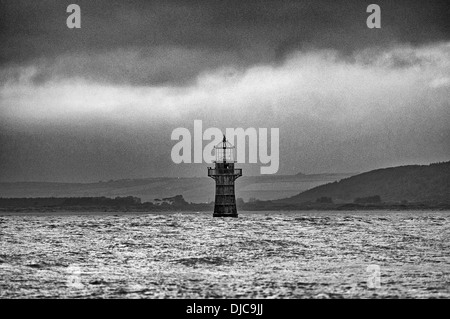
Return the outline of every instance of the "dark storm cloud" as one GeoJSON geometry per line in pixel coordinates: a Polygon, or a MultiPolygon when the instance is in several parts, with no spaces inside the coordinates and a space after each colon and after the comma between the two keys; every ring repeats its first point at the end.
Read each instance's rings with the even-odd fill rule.
{"type": "MultiPolygon", "coordinates": [[[[450,43],[447,1],[251,1],[121,1],[91,0],[26,1],[0,0],[0,181],[35,180],[71,181],[90,181],[149,176],[204,176],[205,165],[175,165],[171,160],[171,130],[181,127],[192,129],[193,120],[204,120],[204,127],[280,128],[280,173],[364,171],[385,166],[446,161],[450,155],[448,123],[450,119],[450,43]],[[82,29],[70,31],[66,26],[66,8],[69,3],[77,3],[82,9],[82,29]],[[367,5],[373,2],[382,7],[382,29],[367,29],[367,5]]],[[[259,166],[253,165],[254,173],[259,175],[259,166]]]]}
{"type": "Polygon", "coordinates": [[[196,77],[200,72],[224,66],[246,67],[257,64],[268,64],[280,62],[290,53],[299,49],[335,49],[345,54],[369,47],[384,47],[399,43],[416,45],[450,39],[447,1],[375,1],[382,7],[382,30],[370,30],[365,25],[368,14],[365,9],[372,1],[191,1],[25,1],[1,0],[0,5],[0,40],[2,44],[0,51],[0,64],[4,67],[33,65],[38,68],[32,79],[37,85],[53,78],[78,77],[107,82],[151,85],[184,83],[196,77]],[[70,30],[66,27],[67,5],[74,2],[81,6],[82,14],[82,29],[70,30]]]}

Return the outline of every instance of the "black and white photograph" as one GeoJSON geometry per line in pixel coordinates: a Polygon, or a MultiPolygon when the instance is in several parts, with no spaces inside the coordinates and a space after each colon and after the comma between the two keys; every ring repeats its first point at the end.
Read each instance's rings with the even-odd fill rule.
{"type": "Polygon", "coordinates": [[[168,308],[187,318],[268,316],[271,298],[282,301],[321,299],[450,299],[450,7],[448,1],[386,0],[190,0],[0,0],[0,299],[151,299],[184,300],[168,308]]]}

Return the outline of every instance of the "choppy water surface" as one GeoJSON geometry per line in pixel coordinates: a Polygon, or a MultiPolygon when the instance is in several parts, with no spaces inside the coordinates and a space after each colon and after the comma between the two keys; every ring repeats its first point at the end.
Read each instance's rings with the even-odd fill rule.
{"type": "Polygon", "coordinates": [[[212,219],[211,214],[67,215],[0,216],[0,298],[82,297],[95,298],[225,298],[368,298],[379,297],[450,298],[450,212],[360,212],[299,212],[293,213],[265,212],[261,213],[241,213],[240,219],[212,219]],[[379,265],[381,270],[381,288],[371,289],[367,288],[367,265],[379,265]]]}

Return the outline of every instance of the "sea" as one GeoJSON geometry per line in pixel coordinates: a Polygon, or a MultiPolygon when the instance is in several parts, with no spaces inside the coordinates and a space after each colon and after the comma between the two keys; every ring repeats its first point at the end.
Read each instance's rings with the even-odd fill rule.
{"type": "Polygon", "coordinates": [[[261,298],[450,298],[450,212],[424,211],[395,212],[391,211],[363,212],[313,212],[240,212],[239,218],[224,219],[212,217],[212,213],[152,213],[144,214],[120,213],[3,213],[0,217],[0,298],[261,298]]]}

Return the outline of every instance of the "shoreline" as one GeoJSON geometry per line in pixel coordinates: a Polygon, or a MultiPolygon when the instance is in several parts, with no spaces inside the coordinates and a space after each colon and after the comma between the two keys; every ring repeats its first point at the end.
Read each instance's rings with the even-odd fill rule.
{"type": "MultiPolygon", "coordinates": [[[[165,198],[156,203],[150,202],[141,202],[140,198],[131,196],[111,198],[103,197],[61,198],[56,197],[40,198],[0,198],[0,215],[11,214],[32,214],[55,213],[64,214],[68,213],[89,214],[153,214],[176,213],[211,213],[214,209],[214,202],[206,203],[194,203],[186,202],[181,194],[170,198],[165,198]]],[[[341,202],[337,203],[327,202],[299,202],[277,200],[273,201],[261,201],[257,200],[252,202],[237,201],[237,211],[242,212],[303,212],[314,211],[318,212],[341,211],[364,211],[368,212],[377,211],[401,212],[418,211],[450,211],[450,202],[445,201],[399,202],[341,202]]]]}
{"type": "MultiPolygon", "coordinates": [[[[0,217],[17,216],[122,216],[145,215],[163,215],[163,216],[180,214],[193,215],[211,215],[212,218],[213,211],[142,211],[102,211],[88,210],[84,211],[70,210],[58,210],[54,211],[42,210],[43,211],[30,210],[12,211],[0,210],[0,217]]],[[[422,209],[400,210],[379,209],[375,210],[324,210],[309,210],[270,210],[250,211],[248,210],[238,211],[239,215],[259,214],[264,215],[277,214],[311,214],[315,213],[322,214],[360,214],[383,213],[387,214],[404,213],[450,213],[450,209],[441,210],[433,209],[422,209]]]]}

